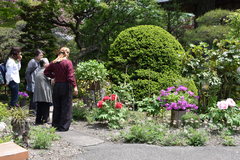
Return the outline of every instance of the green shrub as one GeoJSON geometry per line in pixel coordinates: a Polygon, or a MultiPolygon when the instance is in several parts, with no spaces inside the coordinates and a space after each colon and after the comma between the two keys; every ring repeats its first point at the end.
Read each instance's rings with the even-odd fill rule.
{"type": "Polygon", "coordinates": [[[108,125],[109,128],[118,129],[123,127],[124,122],[126,122],[126,118],[128,117],[128,110],[125,105],[118,101],[118,96],[114,94],[110,95],[112,96],[106,96],[101,100],[97,103],[98,111],[97,110],[96,120],[102,121],[106,121],[108,125]],[[105,99],[106,98],[108,99],[105,99]]]}
{"type": "Polygon", "coordinates": [[[229,26],[215,25],[210,26],[202,25],[204,26],[200,26],[195,29],[186,31],[184,35],[183,42],[184,44],[189,45],[192,43],[193,44],[198,44],[201,42],[205,42],[209,44],[212,44],[215,39],[220,39],[218,40],[224,39],[226,38],[228,31],[229,33],[230,28],[229,26]]]}
{"type": "Polygon", "coordinates": [[[166,31],[159,27],[150,25],[143,25],[141,26],[133,27],[125,30],[120,33],[111,46],[108,55],[109,59],[108,63],[108,67],[110,70],[111,77],[114,82],[123,81],[128,77],[132,84],[134,93],[136,95],[136,99],[139,100],[146,94],[151,95],[159,91],[160,86],[159,78],[163,78],[163,74],[171,70],[173,72],[178,76],[182,68],[182,60],[184,56],[184,51],[182,47],[178,41],[170,34],[166,31]]]}
{"type": "Polygon", "coordinates": [[[198,130],[191,128],[188,129],[187,143],[188,145],[193,146],[201,146],[205,145],[208,139],[208,133],[204,130],[198,130]]]}
{"type": "Polygon", "coordinates": [[[123,137],[125,142],[136,143],[141,143],[156,144],[160,142],[163,138],[165,135],[167,130],[165,126],[161,125],[152,122],[148,122],[146,123],[142,123],[134,125],[131,127],[129,132],[122,135],[123,137]]]}
{"type": "Polygon", "coordinates": [[[221,143],[225,146],[236,146],[236,142],[233,136],[222,136],[223,142],[221,143]]]}
{"type": "Polygon", "coordinates": [[[77,66],[76,72],[76,76],[78,80],[83,80],[90,81],[88,80],[97,81],[103,81],[106,77],[108,75],[107,70],[103,64],[94,60],[90,60],[86,62],[80,62],[77,66]]]}
{"type": "Polygon", "coordinates": [[[10,113],[7,108],[8,105],[6,104],[2,104],[4,103],[0,102],[0,121],[1,121],[5,118],[9,117],[10,115],[10,113]]]}
{"type": "Polygon", "coordinates": [[[177,133],[171,134],[167,134],[162,140],[160,143],[161,145],[166,146],[185,146],[187,142],[186,143],[186,139],[185,137],[181,135],[181,133],[182,135],[181,130],[177,133]]]}
{"type": "Polygon", "coordinates": [[[224,21],[228,18],[226,17],[232,13],[232,11],[220,9],[215,9],[217,10],[212,10],[197,18],[197,20],[196,20],[199,26],[206,25],[221,25],[227,23],[224,21]]]}
{"type": "Polygon", "coordinates": [[[187,112],[186,114],[181,117],[181,119],[183,122],[184,126],[190,126],[194,128],[199,128],[200,126],[200,117],[198,115],[191,112],[187,112]]]}
{"type": "Polygon", "coordinates": [[[1,136],[0,139],[0,145],[1,143],[10,142],[12,140],[12,136],[10,135],[4,135],[6,136],[1,136]]]}
{"type": "Polygon", "coordinates": [[[47,149],[51,146],[52,142],[52,141],[60,139],[59,138],[59,136],[55,134],[55,128],[47,128],[37,127],[33,127],[32,129],[31,127],[30,134],[30,139],[31,147],[33,147],[35,149],[47,149]]]}
{"type": "Polygon", "coordinates": [[[77,102],[77,103],[73,105],[73,109],[72,114],[74,115],[72,115],[74,120],[86,120],[87,113],[88,111],[86,107],[84,107],[84,105],[82,101],[81,101],[77,102]]]}
{"type": "Polygon", "coordinates": [[[158,115],[162,113],[163,114],[165,110],[163,107],[160,107],[160,104],[158,100],[157,101],[157,96],[153,95],[152,97],[147,97],[142,100],[143,101],[139,101],[138,100],[137,105],[139,108],[140,106],[139,111],[142,111],[147,112],[148,117],[150,115],[154,116],[153,117],[158,115]]]}

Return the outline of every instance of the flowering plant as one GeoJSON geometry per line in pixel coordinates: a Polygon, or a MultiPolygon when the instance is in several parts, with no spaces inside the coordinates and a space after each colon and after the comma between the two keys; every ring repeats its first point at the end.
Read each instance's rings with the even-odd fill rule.
{"type": "Polygon", "coordinates": [[[167,110],[179,110],[194,109],[198,109],[198,107],[196,104],[199,97],[194,94],[193,92],[188,90],[189,89],[183,86],[179,86],[177,87],[170,87],[165,90],[161,90],[160,92],[160,96],[157,99],[162,107],[166,107],[167,110]]]}
{"type": "Polygon", "coordinates": [[[222,129],[225,127],[229,127],[227,128],[233,129],[234,125],[235,127],[239,127],[240,125],[240,109],[232,98],[227,98],[226,100],[222,100],[217,102],[217,104],[209,108],[209,112],[207,114],[203,115],[200,116],[203,118],[209,120],[220,129],[222,129]]]}
{"type": "Polygon", "coordinates": [[[18,92],[18,95],[20,100],[29,98],[29,95],[25,92],[18,92]]]}
{"type": "Polygon", "coordinates": [[[118,101],[119,99],[119,97],[115,94],[111,94],[113,95],[103,97],[103,99],[99,101],[98,100],[97,106],[99,109],[97,117],[97,119],[105,121],[107,121],[109,127],[112,128],[121,128],[122,126],[122,122],[124,122],[126,117],[127,117],[127,110],[122,103],[118,101]]]}

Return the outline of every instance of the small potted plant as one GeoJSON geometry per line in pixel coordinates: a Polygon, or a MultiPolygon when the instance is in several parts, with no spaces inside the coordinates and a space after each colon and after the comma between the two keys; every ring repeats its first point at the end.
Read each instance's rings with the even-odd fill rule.
{"type": "Polygon", "coordinates": [[[18,92],[19,100],[19,105],[22,107],[26,105],[27,101],[27,100],[29,97],[29,95],[25,92],[18,92]]]}
{"type": "Polygon", "coordinates": [[[160,103],[160,106],[166,108],[166,110],[171,110],[171,126],[178,127],[181,125],[181,118],[186,112],[187,111],[194,110],[198,109],[197,102],[197,100],[199,97],[195,95],[192,91],[189,91],[187,87],[183,86],[174,87],[173,85],[173,87],[169,87],[165,90],[161,90],[160,92],[160,96],[156,99],[158,99],[160,103]]]}

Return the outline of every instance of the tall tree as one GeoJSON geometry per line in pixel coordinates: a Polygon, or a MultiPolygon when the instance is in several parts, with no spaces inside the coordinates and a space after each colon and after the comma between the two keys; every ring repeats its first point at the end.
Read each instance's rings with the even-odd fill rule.
{"type": "Polygon", "coordinates": [[[33,53],[35,49],[39,48],[45,51],[46,52],[48,57],[50,58],[51,56],[50,54],[58,47],[56,43],[56,37],[52,34],[52,29],[56,27],[53,24],[49,23],[44,23],[52,16],[45,12],[44,12],[42,4],[36,5],[32,5],[28,3],[20,2],[19,5],[21,7],[22,11],[20,14],[21,18],[26,22],[26,26],[21,30],[25,33],[21,35],[21,37],[20,42],[24,45],[23,49],[28,56],[31,56],[28,59],[33,56],[32,52],[33,53]]]}
{"type": "Polygon", "coordinates": [[[41,8],[42,12],[38,12],[43,15],[45,14],[44,18],[47,18],[48,20],[41,23],[55,24],[55,26],[59,26],[65,29],[69,33],[73,34],[78,48],[79,48],[79,53],[77,59],[95,52],[95,56],[97,56],[101,53],[105,53],[112,42],[119,33],[123,30],[129,27],[141,24],[149,24],[162,25],[162,11],[154,0],[87,0],[51,0],[42,3],[43,8],[41,8]]]}

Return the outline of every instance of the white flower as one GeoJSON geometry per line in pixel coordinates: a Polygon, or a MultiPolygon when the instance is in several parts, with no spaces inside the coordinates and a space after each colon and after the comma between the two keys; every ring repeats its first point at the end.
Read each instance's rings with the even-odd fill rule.
{"type": "Polygon", "coordinates": [[[237,106],[236,105],[235,101],[231,98],[227,98],[226,102],[228,103],[228,106],[233,107],[237,106]]]}
{"type": "Polygon", "coordinates": [[[227,109],[228,107],[228,103],[225,101],[221,101],[217,102],[217,105],[219,109],[227,109]]]}
{"type": "Polygon", "coordinates": [[[0,122],[0,131],[4,131],[7,126],[4,122],[0,122]]]}

